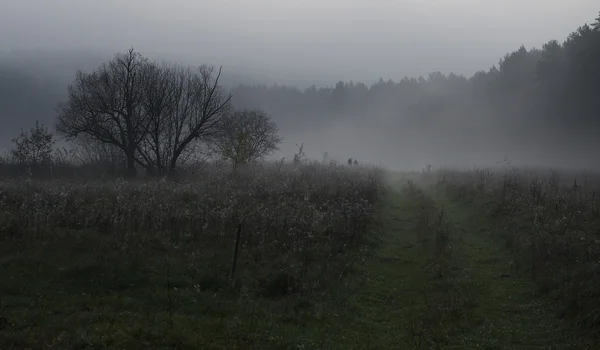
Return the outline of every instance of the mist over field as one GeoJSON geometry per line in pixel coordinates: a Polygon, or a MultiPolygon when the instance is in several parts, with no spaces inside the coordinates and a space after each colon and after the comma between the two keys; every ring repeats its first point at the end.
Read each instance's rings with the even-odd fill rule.
{"type": "Polygon", "coordinates": [[[67,98],[67,86],[73,82],[77,69],[88,73],[130,47],[153,60],[196,66],[207,63],[224,69],[219,83],[232,94],[233,107],[262,108],[278,125],[283,141],[272,159],[291,158],[302,142],[308,158],[321,160],[324,152],[343,163],[349,158],[397,169],[421,169],[427,164],[465,167],[494,165],[509,160],[513,164],[566,167],[595,167],[598,124],[598,40],[596,16],[598,4],[593,0],[563,1],[505,1],[497,3],[469,0],[449,1],[284,1],[127,1],[84,2],[71,0],[51,1],[4,1],[0,15],[0,147],[7,149],[21,128],[28,129],[38,120],[53,129],[56,117],[56,105],[67,98]]]}
{"type": "Polygon", "coordinates": [[[171,0],[0,0],[0,349],[597,349],[600,341],[600,161],[600,8],[597,0],[171,0]]]}

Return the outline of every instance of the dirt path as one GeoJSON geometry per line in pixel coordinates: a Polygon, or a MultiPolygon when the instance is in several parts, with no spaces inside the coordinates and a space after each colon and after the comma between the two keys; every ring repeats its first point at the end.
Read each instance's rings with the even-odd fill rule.
{"type": "Polygon", "coordinates": [[[378,248],[374,251],[364,272],[368,282],[347,300],[344,316],[340,318],[337,328],[323,344],[325,348],[354,349],[578,349],[592,348],[578,343],[568,330],[533,293],[534,287],[525,276],[518,276],[511,271],[511,256],[488,231],[489,224],[473,215],[472,211],[451,202],[441,193],[419,191],[414,187],[403,190],[398,186],[387,195],[382,212],[384,224],[378,248]]]}

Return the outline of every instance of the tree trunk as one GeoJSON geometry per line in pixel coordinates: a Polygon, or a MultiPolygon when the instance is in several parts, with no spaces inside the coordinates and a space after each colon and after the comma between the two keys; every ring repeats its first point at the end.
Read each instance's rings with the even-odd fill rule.
{"type": "Polygon", "coordinates": [[[177,158],[179,156],[174,156],[171,160],[169,166],[169,167],[167,170],[167,174],[170,176],[174,175],[176,170],[177,158]]]}
{"type": "Polygon", "coordinates": [[[127,162],[127,176],[130,178],[135,178],[137,174],[137,170],[135,166],[135,157],[133,152],[129,152],[126,154],[127,162]]]}

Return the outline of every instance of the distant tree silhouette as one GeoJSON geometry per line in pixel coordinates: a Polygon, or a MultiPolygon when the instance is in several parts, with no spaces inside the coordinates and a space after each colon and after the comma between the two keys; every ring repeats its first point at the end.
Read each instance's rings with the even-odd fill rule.
{"type": "Polygon", "coordinates": [[[212,145],[217,154],[231,162],[235,171],[240,165],[259,160],[271,154],[278,149],[278,144],[282,141],[278,134],[278,129],[276,125],[267,114],[260,110],[248,110],[244,109],[233,113],[225,117],[219,132],[214,135],[211,140],[212,145]]]}
{"type": "Polygon", "coordinates": [[[150,69],[144,87],[142,106],[149,120],[147,133],[140,143],[137,150],[141,161],[147,169],[159,169],[159,173],[172,172],[176,167],[179,161],[185,161],[197,155],[204,141],[218,131],[222,122],[230,111],[230,105],[231,95],[227,94],[218,84],[221,73],[221,68],[215,73],[215,68],[208,66],[202,66],[197,70],[175,65],[153,65],[150,69]]]}
{"type": "Polygon", "coordinates": [[[176,66],[160,65],[149,61],[131,48],[127,53],[120,53],[91,73],[78,72],[75,80],[69,88],[67,101],[59,105],[56,128],[59,132],[71,139],[86,135],[83,139],[111,145],[123,152],[129,175],[134,177],[137,163],[149,170],[172,171],[176,166],[178,161],[190,155],[199,141],[215,133],[229,109],[231,96],[225,93],[218,83],[221,71],[208,66],[201,66],[198,71],[176,66]]]}
{"type": "Polygon", "coordinates": [[[91,73],[78,72],[75,81],[69,88],[67,101],[59,105],[59,113],[57,123],[57,130],[69,138],[75,138],[82,134],[100,142],[111,144],[121,149],[125,156],[129,175],[134,176],[136,172],[135,164],[137,148],[147,134],[149,119],[142,110],[144,79],[149,71],[149,61],[131,48],[127,53],[116,55],[110,62],[103,64],[95,71],[91,73]]]}
{"type": "Polygon", "coordinates": [[[12,140],[14,147],[11,151],[12,158],[19,164],[24,165],[35,165],[48,164],[52,162],[53,147],[54,145],[53,134],[49,131],[47,127],[36,121],[36,125],[28,131],[21,130],[20,135],[12,140]]]}

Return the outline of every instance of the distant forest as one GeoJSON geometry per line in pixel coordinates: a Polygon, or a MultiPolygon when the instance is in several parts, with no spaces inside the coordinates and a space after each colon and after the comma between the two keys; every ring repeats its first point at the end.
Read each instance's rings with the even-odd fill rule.
{"type": "Polygon", "coordinates": [[[553,40],[543,45],[541,49],[528,49],[523,46],[501,58],[498,64],[485,71],[479,71],[469,78],[451,73],[447,75],[437,72],[430,73],[428,77],[406,77],[397,82],[382,79],[371,86],[358,82],[338,82],[335,87],[321,88],[312,87],[303,91],[293,87],[283,86],[239,86],[233,90],[234,102],[243,106],[258,106],[281,118],[287,116],[286,121],[295,126],[310,121],[315,117],[340,118],[370,118],[370,116],[415,125],[433,123],[444,117],[457,116],[468,116],[475,121],[482,118],[497,119],[510,124],[521,124],[525,127],[538,127],[540,123],[563,130],[580,131],[598,128],[600,119],[600,14],[592,25],[585,24],[569,35],[563,43],[553,40]]]}
{"type": "MultiPolygon", "coordinates": [[[[497,130],[527,145],[527,140],[541,141],[547,144],[556,142],[561,134],[566,141],[577,134],[577,146],[600,146],[600,140],[596,140],[600,126],[600,16],[591,24],[585,24],[570,34],[564,42],[553,40],[534,50],[522,47],[502,57],[497,64],[470,77],[432,72],[426,77],[406,77],[399,81],[383,80],[369,86],[360,82],[339,82],[333,87],[300,89],[295,87],[279,85],[239,85],[231,90],[233,106],[240,108],[261,108],[271,115],[284,134],[290,131],[307,131],[333,121],[353,121],[366,126],[375,123],[389,131],[396,130],[399,137],[405,132],[423,131],[423,137],[440,137],[427,132],[434,125],[443,125],[442,131],[451,128],[453,136],[462,135],[473,145],[484,143],[488,137],[477,132],[484,125],[498,126],[497,130]],[[537,138],[543,129],[545,137],[537,138]]],[[[26,63],[16,64],[9,54],[0,58],[0,111],[2,147],[22,128],[28,128],[38,120],[50,126],[55,122],[55,105],[66,97],[67,87],[74,77],[75,69],[93,69],[100,60],[85,64],[63,61],[59,70],[52,72],[53,66],[39,67],[39,62],[31,60],[29,68],[26,63]]]]}

